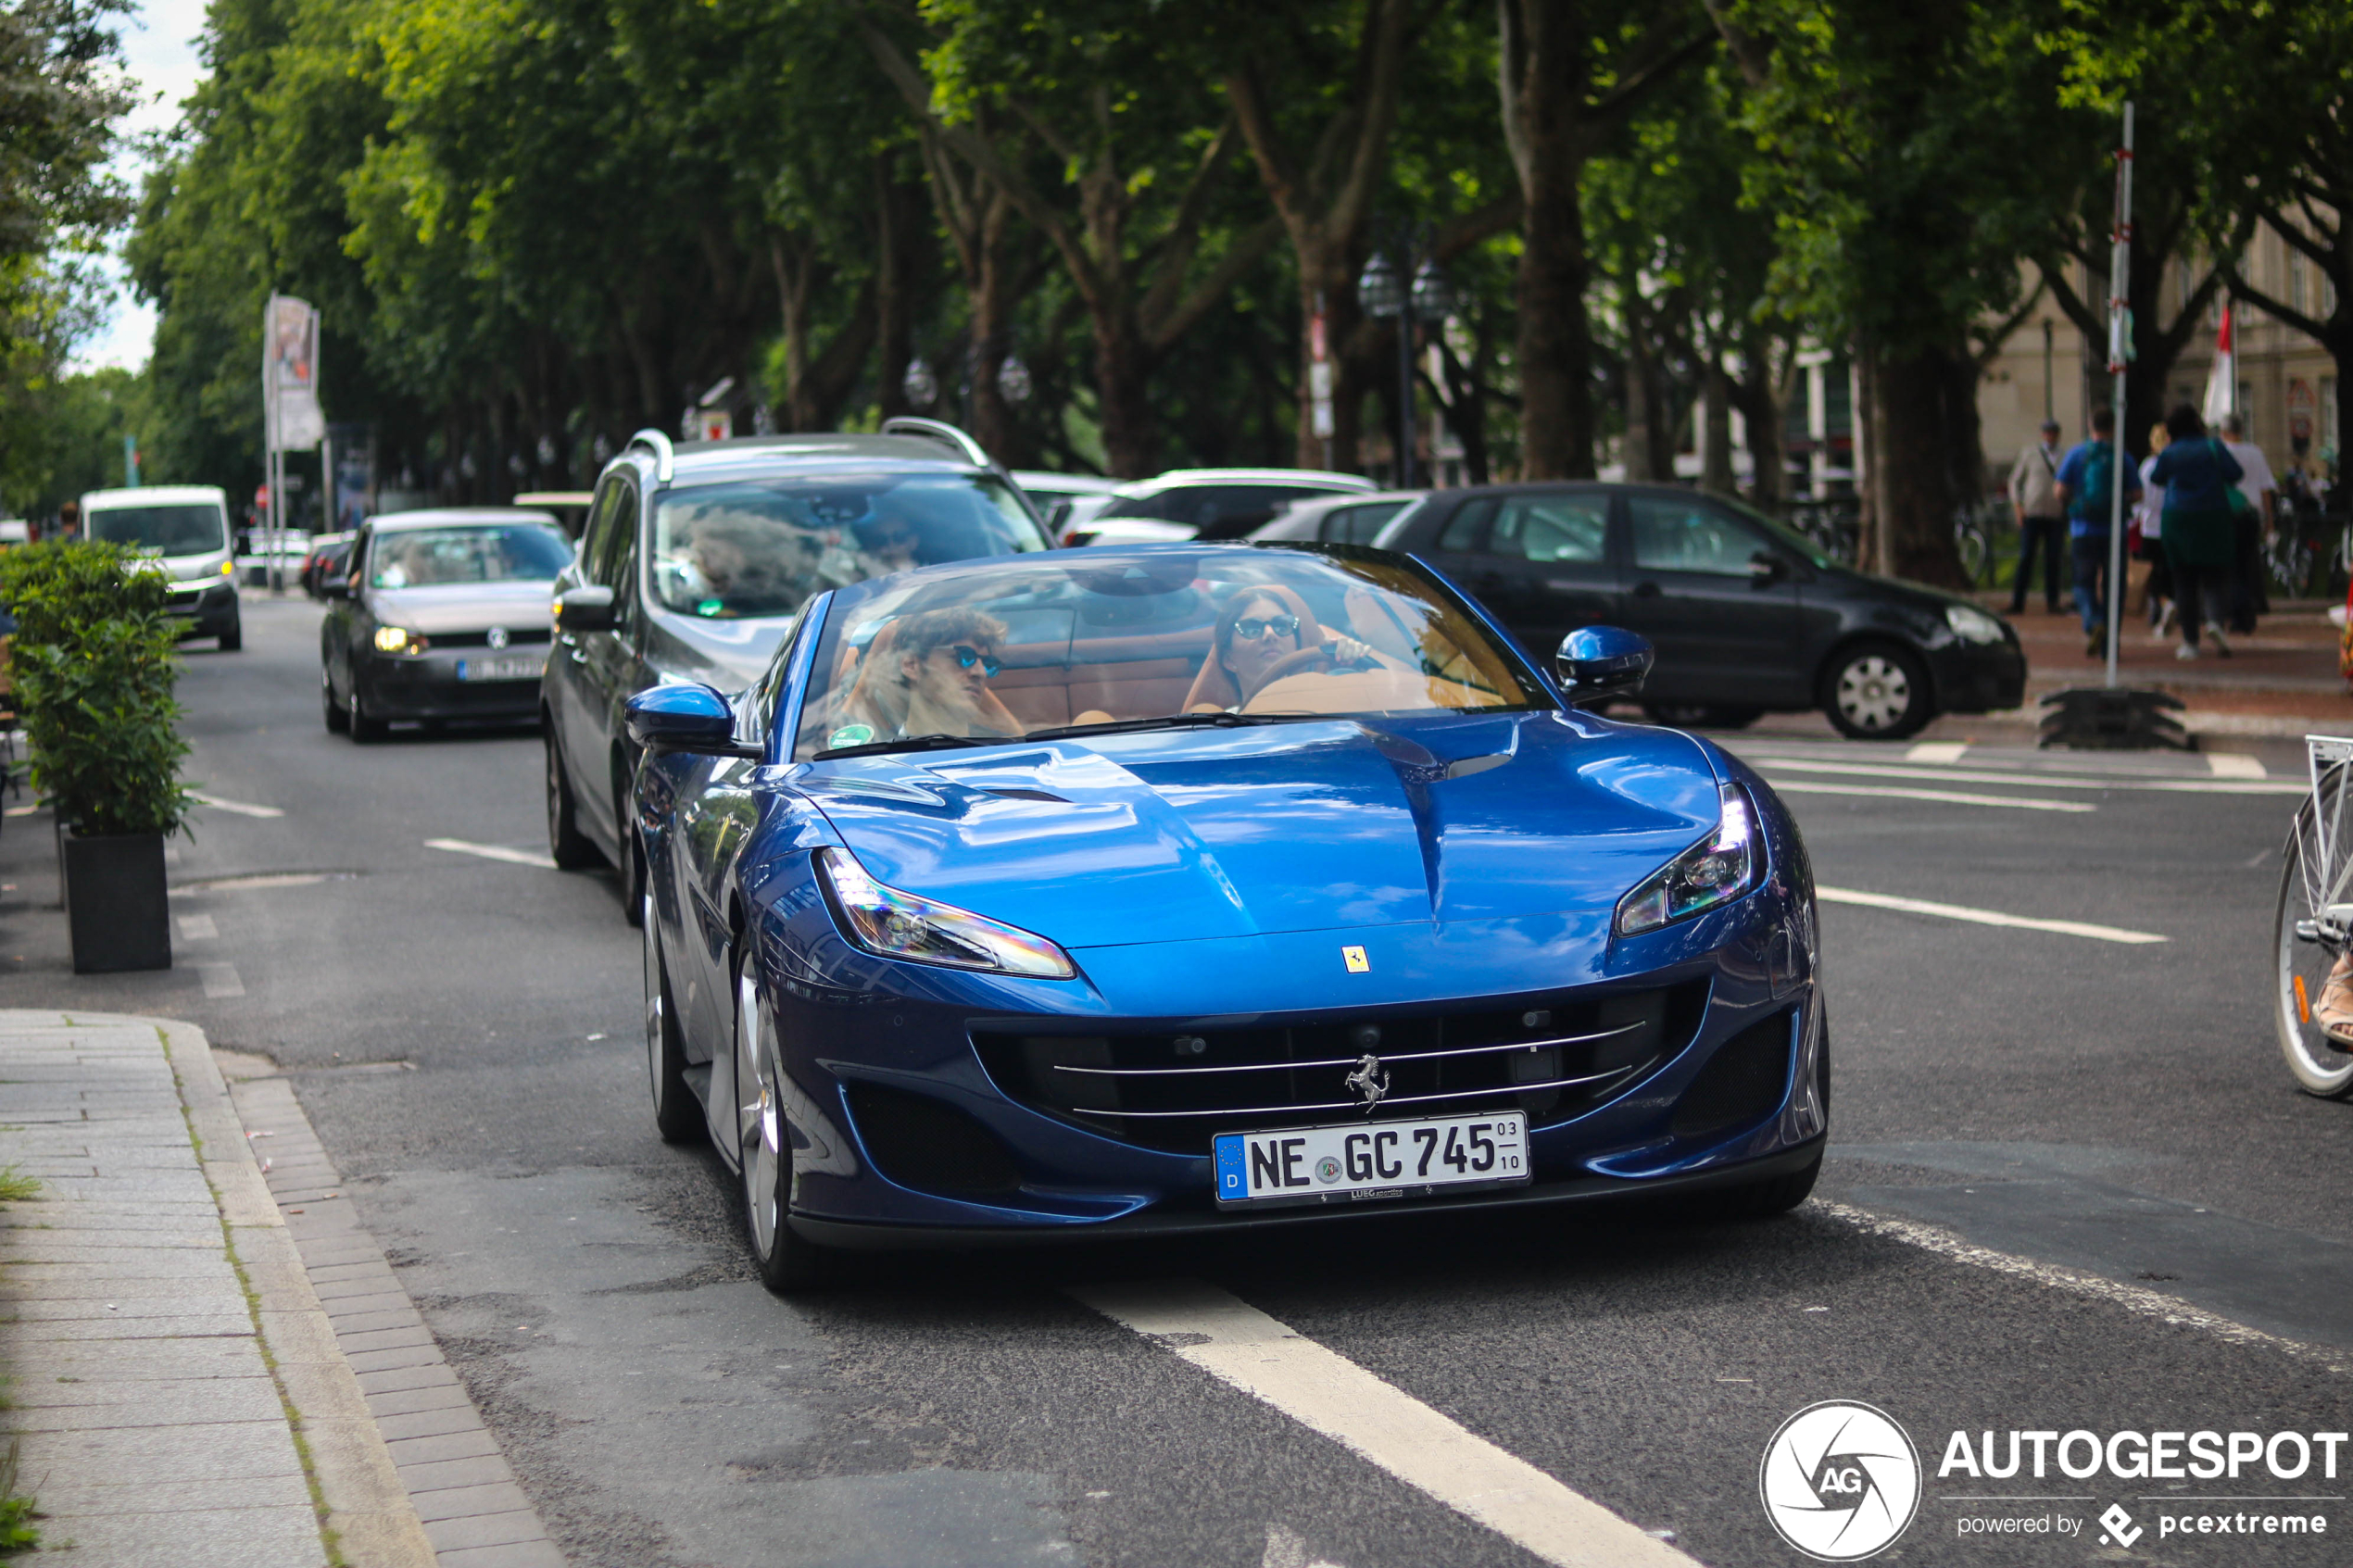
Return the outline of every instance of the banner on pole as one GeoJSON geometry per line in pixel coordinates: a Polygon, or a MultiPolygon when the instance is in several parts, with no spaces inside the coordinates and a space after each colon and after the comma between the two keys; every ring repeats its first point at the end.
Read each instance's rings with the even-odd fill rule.
{"type": "Polygon", "coordinates": [[[266,440],[271,451],[304,450],[317,446],[326,436],[317,389],[319,314],[311,306],[296,297],[272,295],[266,307],[264,383],[266,440]]]}
{"type": "Polygon", "coordinates": [[[2233,409],[2235,384],[2235,358],[2233,345],[2233,307],[2226,304],[2223,309],[2212,364],[2203,399],[2202,417],[2209,426],[2218,426],[2233,409]]]}

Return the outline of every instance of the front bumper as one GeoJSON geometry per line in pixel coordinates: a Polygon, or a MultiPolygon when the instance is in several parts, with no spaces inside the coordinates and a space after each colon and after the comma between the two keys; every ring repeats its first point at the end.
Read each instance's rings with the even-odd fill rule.
{"type": "Polygon", "coordinates": [[[239,600],[235,587],[226,576],[186,587],[176,584],[168,591],[164,609],[165,616],[186,623],[178,630],[182,637],[214,635],[238,628],[240,616],[239,600]]]}
{"type": "Polygon", "coordinates": [[[2011,641],[1997,645],[1973,644],[1956,638],[1944,646],[1929,650],[1928,657],[1940,712],[1976,713],[2014,710],[2024,704],[2028,664],[2022,648],[2011,641]]]}
{"type": "Polygon", "coordinates": [[[542,678],[536,671],[526,678],[472,682],[459,678],[460,662],[545,652],[547,645],[523,645],[498,653],[485,647],[434,648],[420,656],[386,655],[369,650],[355,658],[354,671],[367,712],[372,719],[394,720],[520,719],[537,715],[542,678]]]}

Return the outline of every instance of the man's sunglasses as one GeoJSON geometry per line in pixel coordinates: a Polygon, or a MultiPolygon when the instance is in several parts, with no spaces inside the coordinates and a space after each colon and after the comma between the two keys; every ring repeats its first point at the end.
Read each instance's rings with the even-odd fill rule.
{"type": "Polygon", "coordinates": [[[1269,618],[1244,618],[1235,621],[1233,630],[1236,636],[1244,640],[1254,641],[1270,631],[1278,636],[1291,636],[1299,628],[1299,618],[1295,615],[1287,613],[1269,618]]]}
{"type": "Polygon", "coordinates": [[[966,645],[957,645],[951,650],[960,669],[967,671],[978,665],[987,678],[994,678],[1001,668],[1000,660],[993,655],[985,655],[966,645]]]}

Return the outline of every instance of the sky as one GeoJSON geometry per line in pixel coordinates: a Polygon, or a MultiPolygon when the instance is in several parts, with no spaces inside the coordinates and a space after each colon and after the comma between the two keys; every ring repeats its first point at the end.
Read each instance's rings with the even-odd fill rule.
{"type": "MultiPolygon", "coordinates": [[[[205,20],[205,0],[146,0],[125,21],[121,34],[129,70],[142,100],[127,119],[125,129],[132,133],[166,130],[179,119],[179,104],[193,92],[204,73],[195,43],[205,20]]],[[[104,366],[143,367],[149,355],[155,325],[153,309],[132,297],[125,281],[120,287],[110,323],[84,345],[74,364],[82,370],[104,366]]],[[[146,170],[146,162],[127,152],[116,159],[115,169],[136,188],[146,170]]],[[[112,270],[119,282],[123,274],[118,259],[112,270]]]]}

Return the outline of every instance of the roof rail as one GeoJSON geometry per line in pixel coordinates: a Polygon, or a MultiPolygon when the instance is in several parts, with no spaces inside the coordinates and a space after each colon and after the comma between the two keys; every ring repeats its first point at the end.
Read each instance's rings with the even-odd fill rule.
{"type": "Polygon", "coordinates": [[[670,438],[660,429],[648,427],[635,432],[625,444],[624,451],[643,445],[655,456],[657,483],[668,483],[672,479],[673,470],[673,448],[670,438]]]}
{"type": "Polygon", "coordinates": [[[880,433],[928,440],[950,448],[966,460],[977,466],[993,470],[998,466],[988,453],[966,431],[944,421],[914,417],[896,417],[884,420],[880,433]]]}

